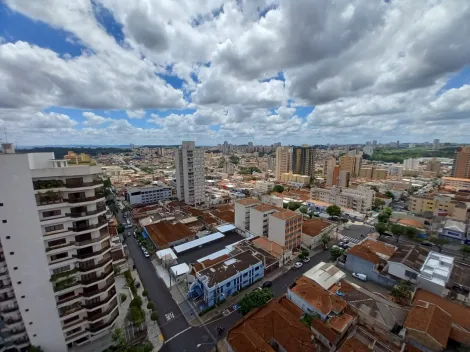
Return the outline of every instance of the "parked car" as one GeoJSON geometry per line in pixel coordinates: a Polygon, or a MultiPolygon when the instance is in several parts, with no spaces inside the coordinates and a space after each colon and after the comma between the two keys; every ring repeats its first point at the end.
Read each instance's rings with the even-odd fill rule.
{"type": "Polygon", "coordinates": [[[294,268],[297,269],[302,267],[303,265],[303,263],[299,261],[300,262],[296,262],[294,265],[294,268]]]}
{"type": "Polygon", "coordinates": [[[129,232],[127,234],[129,238],[132,234],[132,232],[129,232]]]}
{"type": "Polygon", "coordinates": [[[433,246],[433,243],[428,241],[424,241],[420,243],[422,246],[431,247],[433,246]]]}
{"type": "Polygon", "coordinates": [[[150,255],[148,251],[144,251],[144,255],[147,259],[148,257],[149,259],[150,255]]]}
{"type": "Polygon", "coordinates": [[[352,276],[362,281],[367,281],[367,275],[360,273],[352,273],[352,276]]]}
{"type": "Polygon", "coordinates": [[[135,230],[133,233],[134,238],[137,238],[137,234],[135,230]]]}
{"type": "Polygon", "coordinates": [[[267,281],[263,283],[262,288],[268,288],[272,286],[272,281],[267,281]]]}
{"type": "Polygon", "coordinates": [[[310,260],[310,258],[308,257],[306,257],[302,259],[303,264],[304,263],[308,263],[310,260]]]}

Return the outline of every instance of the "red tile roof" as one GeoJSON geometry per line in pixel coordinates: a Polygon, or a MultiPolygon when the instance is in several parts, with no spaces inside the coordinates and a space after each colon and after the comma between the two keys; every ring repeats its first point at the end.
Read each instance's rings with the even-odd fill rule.
{"type": "Polygon", "coordinates": [[[180,240],[193,237],[194,235],[192,231],[185,225],[180,223],[173,224],[168,221],[161,221],[163,222],[148,224],[145,228],[152,240],[157,246],[162,248],[167,246],[171,243],[180,240]]]}
{"type": "Polygon", "coordinates": [[[332,224],[321,219],[317,219],[313,218],[308,220],[304,220],[302,226],[302,233],[309,236],[314,237],[319,235],[323,230],[332,225],[332,224]]]}
{"type": "Polygon", "coordinates": [[[390,257],[394,254],[396,250],[394,246],[386,244],[386,243],[369,239],[368,239],[363,242],[362,243],[361,245],[366,247],[370,249],[375,253],[379,253],[385,256],[390,257]]]}
{"type": "Polygon", "coordinates": [[[337,352],[372,352],[373,350],[361,342],[356,338],[355,337],[351,337],[346,340],[338,350],[337,352]]]}
{"type": "Polygon", "coordinates": [[[379,264],[381,261],[380,257],[377,254],[367,247],[362,245],[357,245],[348,250],[347,255],[353,255],[370,262],[374,264],[379,264]]]}

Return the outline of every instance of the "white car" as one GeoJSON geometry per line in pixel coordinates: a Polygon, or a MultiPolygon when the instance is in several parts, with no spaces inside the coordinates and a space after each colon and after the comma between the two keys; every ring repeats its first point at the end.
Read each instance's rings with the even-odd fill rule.
{"type": "Polygon", "coordinates": [[[367,281],[367,275],[359,273],[352,273],[352,276],[362,281],[367,281]]]}
{"type": "Polygon", "coordinates": [[[297,269],[302,267],[303,265],[303,263],[301,262],[297,262],[293,265],[295,266],[293,267],[297,269]]]}
{"type": "Polygon", "coordinates": [[[144,256],[147,258],[151,257],[149,256],[151,255],[147,252],[149,251],[144,251],[144,256]]]}
{"type": "Polygon", "coordinates": [[[309,257],[304,257],[306,258],[302,259],[303,263],[307,263],[311,260],[310,259],[309,257]]]}

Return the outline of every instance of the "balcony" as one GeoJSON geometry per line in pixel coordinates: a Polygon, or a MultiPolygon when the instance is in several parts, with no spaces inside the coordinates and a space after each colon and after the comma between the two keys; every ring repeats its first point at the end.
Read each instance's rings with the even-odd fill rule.
{"type": "Polygon", "coordinates": [[[102,226],[107,224],[107,222],[106,220],[102,220],[95,224],[87,224],[79,225],[71,227],[68,228],[69,231],[77,232],[81,232],[91,230],[96,229],[102,226]]]}
{"type": "Polygon", "coordinates": [[[64,187],[64,182],[60,180],[35,180],[37,181],[33,181],[33,189],[36,190],[47,189],[60,188],[64,187]]]}
{"type": "Polygon", "coordinates": [[[99,242],[109,237],[109,233],[106,232],[105,234],[99,236],[99,237],[87,240],[75,242],[77,247],[82,247],[99,242]]]}
{"type": "Polygon", "coordinates": [[[105,258],[104,258],[97,263],[95,264],[91,264],[79,263],[77,270],[82,273],[85,272],[101,268],[107,264],[112,262],[112,257],[110,256],[105,258]]]}
{"type": "MultiPolygon", "coordinates": [[[[45,249],[47,253],[48,252],[59,249],[66,249],[68,247],[73,247],[75,246],[75,242],[72,241],[67,243],[55,246],[48,247],[45,249]]],[[[73,248],[68,248],[71,249],[73,248]]]]}
{"type": "Polygon", "coordinates": [[[87,202],[99,200],[105,197],[104,193],[102,194],[96,194],[95,196],[87,197],[80,197],[68,198],[64,199],[64,202],[67,202],[73,204],[85,202],[87,202]]]}
{"type": "Polygon", "coordinates": [[[75,326],[83,324],[86,321],[83,319],[78,319],[63,325],[63,330],[65,330],[75,326]]]}
{"type": "Polygon", "coordinates": [[[119,311],[118,310],[114,313],[113,313],[109,320],[105,323],[95,324],[91,325],[89,329],[87,330],[89,331],[94,334],[95,334],[106,328],[110,327],[115,321],[119,315],[119,311]]]}
{"type": "Polygon", "coordinates": [[[76,313],[84,309],[80,303],[80,302],[74,304],[73,305],[62,308],[58,311],[60,311],[59,315],[60,317],[64,317],[71,314],[76,313]]]}
{"type": "Polygon", "coordinates": [[[29,345],[30,343],[30,341],[28,337],[26,336],[27,337],[17,339],[13,341],[13,344],[17,345],[15,346],[29,345]]]}
{"type": "Polygon", "coordinates": [[[8,284],[0,285],[0,294],[3,293],[7,292],[11,290],[12,290],[12,284],[10,283],[8,284]]]}
{"type": "Polygon", "coordinates": [[[83,295],[85,298],[89,298],[101,293],[105,292],[115,285],[114,277],[110,282],[106,284],[103,288],[99,289],[89,292],[84,292],[83,295]]]}
{"type": "Polygon", "coordinates": [[[96,256],[106,253],[112,247],[109,245],[105,247],[98,251],[95,251],[82,254],[78,254],[72,255],[72,257],[77,259],[82,260],[90,258],[96,256]]]}
{"type": "Polygon", "coordinates": [[[83,285],[88,285],[99,282],[100,281],[106,278],[111,274],[113,273],[113,269],[111,265],[110,268],[110,269],[105,272],[104,272],[99,275],[95,275],[97,276],[86,279],[80,280],[80,283],[83,285]]]}
{"type": "Polygon", "coordinates": [[[71,183],[67,183],[65,184],[65,188],[70,189],[77,188],[90,187],[98,185],[103,185],[103,181],[101,180],[95,180],[91,182],[83,182],[71,183]]]}
{"type": "Polygon", "coordinates": [[[6,325],[12,325],[22,322],[22,318],[21,317],[15,318],[10,318],[12,317],[5,319],[4,322],[6,325]]]}
{"type": "Polygon", "coordinates": [[[26,332],[26,331],[25,327],[23,327],[18,329],[12,330],[9,331],[10,337],[13,337],[25,334],[26,332]]]}
{"type": "Polygon", "coordinates": [[[116,290],[111,290],[106,298],[98,302],[90,303],[92,304],[86,304],[82,306],[88,310],[92,310],[105,304],[109,303],[116,295],[116,290]]]}
{"type": "Polygon", "coordinates": [[[74,295],[63,299],[58,301],[57,302],[57,306],[59,306],[66,303],[73,301],[77,299],[82,299],[83,297],[82,293],[77,295],[74,295]]]}
{"type": "Polygon", "coordinates": [[[0,310],[3,313],[9,313],[19,310],[18,305],[15,304],[15,305],[7,307],[5,307],[1,309],[0,310]]]}
{"type": "Polygon", "coordinates": [[[104,211],[106,211],[106,206],[97,206],[97,209],[95,210],[89,211],[75,212],[67,213],[64,215],[73,218],[77,218],[95,215],[100,213],[104,211]]]}
{"type": "Polygon", "coordinates": [[[117,307],[118,306],[118,302],[116,298],[105,311],[93,314],[88,314],[87,319],[89,322],[93,322],[101,319],[113,312],[117,307]]]}
{"type": "Polygon", "coordinates": [[[14,300],[15,298],[15,296],[9,296],[3,295],[1,296],[0,297],[0,302],[5,302],[10,300],[14,300]]]}
{"type": "Polygon", "coordinates": [[[72,277],[58,282],[53,285],[53,289],[56,293],[64,290],[69,289],[76,286],[80,285],[79,281],[74,277],[72,277]]]}

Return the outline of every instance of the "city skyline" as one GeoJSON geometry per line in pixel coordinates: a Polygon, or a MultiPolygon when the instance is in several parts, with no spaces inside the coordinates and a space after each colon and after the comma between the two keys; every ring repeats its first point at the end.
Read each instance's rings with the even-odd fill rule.
{"type": "Polygon", "coordinates": [[[470,5],[466,0],[455,0],[436,4],[430,0],[419,3],[394,1],[340,1],[317,4],[310,1],[253,1],[165,2],[142,0],[129,4],[104,0],[76,2],[72,7],[65,2],[46,0],[38,7],[29,2],[7,0],[0,8],[0,129],[7,131],[9,141],[19,145],[90,144],[179,144],[184,140],[195,140],[198,145],[216,145],[226,140],[238,144],[253,142],[257,144],[355,144],[374,139],[386,142],[411,140],[415,142],[431,141],[436,138],[464,143],[470,135],[470,73],[467,40],[470,30],[465,24],[470,5]]]}

